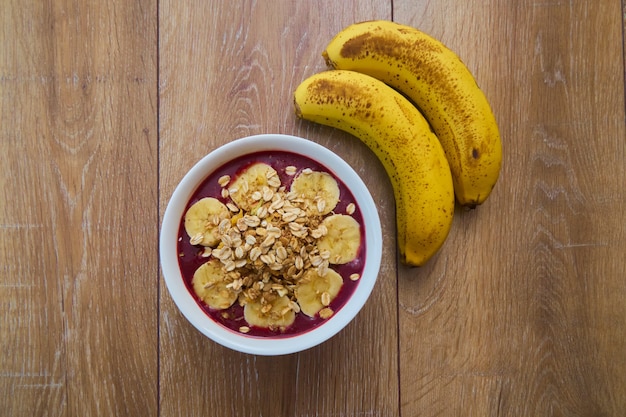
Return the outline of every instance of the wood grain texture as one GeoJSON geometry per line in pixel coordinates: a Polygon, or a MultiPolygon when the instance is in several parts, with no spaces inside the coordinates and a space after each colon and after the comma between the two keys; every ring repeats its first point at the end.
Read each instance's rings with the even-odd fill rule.
{"type": "Polygon", "coordinates": [[[270,358],[235,353],[208,340],[190,325],[176,309],[165,287],[161,285],[160,368],[160,410],[162,416],[263,416],[398,415],[397,322],[393,207],[386,204],[392,197],[381,166],[374,156],[355,139],[334,130],[298,121],[293,113],[292,92],[303,78],[326,67],[320,53],[335,32],[355,19],[390,18],[390,4],[381,1],[363,2],[295,2],[291,1],[253,2],[229,1],[160,2],[160,139],[161,207],[162,211],[176,184],[192,164],[214,148],[239,137],[263,133],[296,134],[324,144],[345,158],[370,186],[375,199],[380,202],[385,231],[385,262],[371,301],[353,322],[337,336],[320,346],[298,354],[270,358]]]}
{"type": "Polygon", "coordinates": [[[0,8],[0,314],[0,416],[423,416],[534,416],[619,417],[626,408],[626,261],[626,156],[624,36],[624,0],[520,0],[468,0],[268,1],[248,0],[28,1],[6,0],[0,8]],[[384,251],[381,272],[371,298],[354,322],[327,343],[304,352],[275,358],[234,353],[206,339],[181,316],[170,297],[158,268],[158,227],[170,195],[186,171],[207,152],[238,137],[267,132],[297,134],[327,146],[351,163],[369,187],[381,213],[384,251]],[[382,165],[357,139],[336,130],[296,120],[292,110],[291,94],[301,79],[325,68],[320,53],[330,38],[343,27],[356,21],[381,18],[413,25],[441,39],[464,59],[493,105],[505,144],[502,176],[487,204],[472,211],[458,210],[450,237],[439,254],[423,268],[411,269],[397,265],[393,195],[382,165]]]}
{"type": "Polygon", "coordinates": [[[465,60],[491,101],[501,128],[505,155],[502,176],[487,204],[471,212],[459,212],[450,237],[439,256],[422,271],[399,269],[400,339],[400,366],[419,363],[417,372],[400,373],[403,415],[517,416],[522,415],[584,416],[618,416],[626,407],[625,357],[626,347],[626,319],[623,251],[626,244],[624,216],[625,150],[623,61],[609,58],[622,50],[621,2],[520,2],[514,6],[504,1],[424,2],[394,1],[394,16],[442,39],[465,60]]]}
{"type": "Polygon", "coordinates": [[[4,416],[133,415],[155,414],[157,409],[157,288],[154,284],[158,272],[156,260],[157,221],[156,36],[156,8],[148,2],[122,4],[73,1],[39,2],[9,1],[2,5],[0,68],[0,158],[2,169],[0,209],[0,343],[0,414],[4,416]]]}

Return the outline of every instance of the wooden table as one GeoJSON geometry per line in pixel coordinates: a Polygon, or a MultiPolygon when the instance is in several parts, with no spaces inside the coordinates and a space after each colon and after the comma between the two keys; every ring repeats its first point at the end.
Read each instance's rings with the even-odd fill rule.
{"type": "Polygon", "coordinates": [[[4,1],[0,13],[0,279],[0,416],[623,416],[626,409],[626,177],[623,6],[620,0],[466,1],[387,0],[253,1],[219,0],[4,1]],[[213,148],[243,136],[268,132],[300,135],[327,146],[346,159],[368,184],[378,205],[384,229],[384,253],[379,279],[368,304],[351,324],[330,341],[302,353],[270,358],[236,353],[207,340],[177,311],[160,274],[158,243],[160,221],[173,188],[190,167],[213,148]],[[393,205],[389,180],[373,154],[351,135],[295,119],[291,93],[302,79],[326,67],[319,53],[335,33],[352,22],[376,18],[413,25],[442,40],[462,57],[491,101],[503,135],[504,157],[502,175],[489,201],[474,211],[458,210],[449,238],[438,255],[422,268],[410,269],[397,264],[393,205]]]}

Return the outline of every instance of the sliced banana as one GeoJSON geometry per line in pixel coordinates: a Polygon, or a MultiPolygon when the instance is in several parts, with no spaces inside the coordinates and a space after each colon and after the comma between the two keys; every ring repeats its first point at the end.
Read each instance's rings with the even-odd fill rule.
{"type": "Polygon", "coordinates": [[[225,275],[222,263],[217,259],[212,259],[198,268],[195,272],[192,279],[192,284],[194,291],[202,301],[212,308],[221,310],[230,307],[237,299],[240,292],[228,286],[229,285],[225,280],[225,275]]]}
{"type": "Polygon", "coordinates": [[[323,309],[327,307],[338,294],[343,284],[343,279],[335,270],[329,269],[322,277],[316,269],[308,269],[305,273],[296,286],[295,293],[298,303],[302,312],[308,316],[313,317],[323,309]]]}
{"type": "Polygon", "coordinates": [[[218,227],[221,221],[231,217],[229,209],[221,202],[215,198],[211,197],[205,197],[196,202],[187,210],[184,220],[184,227],[191,240],[192,245],[215,246],[220,242],[220,237],[218,231],[218,227]]]}
{"type": "Polygon", "coordinates": [[[316,242],[320,253],[329,252],[328,261],[332,264],[344,264],[350,262],[355,259],[358,255],[361,243],[361,233],[359,223],[352,217],[348,215],[335,214],[326,218],[322,221],[322,225],[327,229],[327,233],[316,242]]]}
{"type": "Polygon", "coordinates": [[[266,163],[257,162],[247,168],[235,178],[232,184],[228,185],[229,195],[238,207],[246,211],[250,212],[264,201],[270,201],[274,194],[281,184],[280,179],[276,170],[266,163]]]}
{"type": "Polygon", "coordinates": [[[330,213],[336,206],[339,200],[340,192],[337,181],[328,173],[304,169],[293,181],[290,190],[304,200],[309,214],[324,215],[330,213]]]}
{"type": "Polygon", "coordinates": [[[244,317],[249,325],[264,328],[279,329],[289,327],[295,320],[295,312],[288,296],[282,296],[277,298],[269,304],[263,304],[258,301],[248,302],[244,307],[244,317]]]}

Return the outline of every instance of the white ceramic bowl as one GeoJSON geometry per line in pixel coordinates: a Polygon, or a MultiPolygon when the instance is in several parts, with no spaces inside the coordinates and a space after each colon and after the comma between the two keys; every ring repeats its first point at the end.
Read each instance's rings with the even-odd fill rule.
{"type": "Polygon", "coordinates": [[[374,202],[367,188],[356,172],[341,158],[326,148],[312,141],[297,137],[277,134],[264,134],[239,139],[222,146],[202,158],[184,177],[175,190],[165,211],[160,236],[160,256],[163,274],[168,289],[175,303],[185,317],[203,334],[219,344],[240,352],[262,355],[279,355],[293,353],[313,347],[331,338],[347,325],[359,312],[370,295],[378,275],[382,251],[382,237],[379,216],[374,202]],[[214,170],[237,157],[262,151],[289,151],[305,156],[320,163],[344,183],[354,196],[363,218],[366,254],[363,272],[353,293],[343,306],[333,316],[317,327],[304,333],[285,336],[279,338],[251,336],[231,330],[216,322],[201,308],[185,284],[179,265],[177,240],[180,226],[187,204],[198,187],[214,170]]]}

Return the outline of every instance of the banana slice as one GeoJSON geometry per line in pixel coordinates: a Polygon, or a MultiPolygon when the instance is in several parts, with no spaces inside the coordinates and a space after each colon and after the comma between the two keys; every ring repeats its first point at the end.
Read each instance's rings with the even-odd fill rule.
{"type": "Polygon", "coordinates": [[[218,200],[212,197],[207,197],[201,199],[192,205],[186,212],[184,222],[184,226],[187,233],[191,239],[191,243],[195,245],[210,246],[216,246],[220,241],[220,237],[218,231],[218,227],[221,221],[231,217],[229,208],[218,200]]]}
{"type": "Polygon", "coordinates": [[[265,163],[258,162],[248,167],[239,175],[235,179],[228,187],[229,195],[238,207],[246,211],[250,211],[264,201],[270,201],[274,194],[281,184],[278,174],[271,166],[265,163]]]}
{"type": "Polygon", "coordinates": [[[239,291],[237,291],[232,288],[228,287],[228,283],[224,280],[225,276],[221,262],[217,259],[212,259],[199,267],[195,272],[192,279],[192,284],[194,291],[202,301],[212,308],[221,310],[229,307],[237,300],[239,291]]]}
{"type": "Polygon", "coordinates": [[[361,233],[359,223],[352,217],[348,215],[335,214],[326,218],[322,221],[322,225],[327,229],[327,233],[317,241],[317,246],[321,254],[327,251],[329,254],[328,259],[331,264],[344,264],[352,261],[357,257],[361,243],[361,233]]]}
{"type": "Polygon", "coordinates": [[[302,312],[308,316],[313,317],[323,309],[327,307],[338,294],[343,284],[343,279],[337,272],[331,269],[327,270],[324,276],[320,276],[316,269],[308,269],[305,273],[296,286],[295,293],[298,303],[302,312]]]}
{"type": "Polygon", "coordinates": [[[244,317],[249,325],[264,328],[279,329],[289,327],[295,320],[295,312],[292,307],[291,302],[288,296],[280,296],[270,303],[265,305],[257,301],[247,303],[244,307],[244,317]]]}
{"type": "Polygon", "coordinates": [[[329,174],[325,172],[314,171],[305,169],[294,179],[291,187],[291,191],[296,193],[297,196],[303,199],[310,214],[324,215],[330,213],[336,206],[339,200],[340,193],[338,185],[335,179],[329,174]]]}

